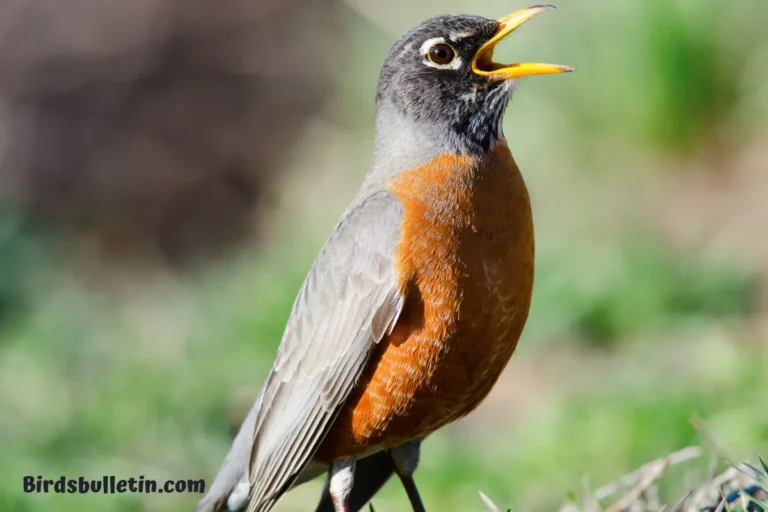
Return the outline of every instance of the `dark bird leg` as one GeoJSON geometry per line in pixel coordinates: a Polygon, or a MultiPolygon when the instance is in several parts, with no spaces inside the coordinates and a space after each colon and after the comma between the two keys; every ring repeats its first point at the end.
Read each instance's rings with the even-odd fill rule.
{"type": "MultiPolygon", "coordinates": [[[[388,451],[383,451],[356,461],[355,476],[351,493],[348,499],[349,512],[359,512],[374,496],[394,473],[395,468],[393,459],[388,451]]],[[[329,491],[329,475],[320,500],[315,512],[335,512],[333,500],[329,491]]]]}
{"type": "Polygon", "coordinates": [[[417,440],[390,450],[391,455],[394,462],[395,470],[401,481],[405,489],[414,512],[426,512],[422,501],[414,480],[413,475],[419,463],[420,449],[420,444],[421,440],[417,440]]]}

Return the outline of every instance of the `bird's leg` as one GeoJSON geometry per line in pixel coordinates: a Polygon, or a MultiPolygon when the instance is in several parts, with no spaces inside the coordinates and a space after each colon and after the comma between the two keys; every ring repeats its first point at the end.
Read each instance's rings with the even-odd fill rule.
{"type": "Polygon", "coordinates": [[[329,490],[336,512],[350,512],[349,503],[349,497],[353,488],[356,459],[353,457],[344,458],[332,463],[329,472],[329,490]]]}
{"type": "MultiPolygon", "coordinates": [[[[379,452],[356,461],[353,487],[348,501],[350,512],[358,512],[364,509],[364,505],[370,501],[373,497],[394,473],[394,462],[388,450],[379,452]]],[[[336,512],[329,490],[330,475],[326,475],[323,492],[319,502],[314,512],[336,512]]]]}
{"type": "Polygon", "coordinates": [[[419,462],[421,440],[418,440],[393,448],[390,451],[395,467],[395,471],[399,477],[405,489],[414,512],[425,512],[425,509],[416,486],[413,476],[419,462]]]}

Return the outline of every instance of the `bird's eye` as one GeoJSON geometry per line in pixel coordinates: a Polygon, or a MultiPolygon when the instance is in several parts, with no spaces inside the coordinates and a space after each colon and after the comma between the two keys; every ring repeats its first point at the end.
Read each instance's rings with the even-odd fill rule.
{"type": "Polygon", "coordinates": [[[456,53],[454,49],[449,45],[445,43],[439,43],[430,47],[427,55],[429,60],[434,63],[440,65],[445,65],[450,63],[454,60],[456,53]]]}

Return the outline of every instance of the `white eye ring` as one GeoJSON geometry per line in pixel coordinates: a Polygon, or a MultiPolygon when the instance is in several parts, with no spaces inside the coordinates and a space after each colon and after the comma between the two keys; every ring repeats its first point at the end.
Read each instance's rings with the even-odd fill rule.
{"type": "Polygon", "coordinates": [[[457,51],[453,47],[453,46],[447,43],[443,37],[427,39],[420,47],[420,54],[423,55],[423,63],[427,66],[439,69],[452,69],[456,70],[460,68],[462,64],[462,60],[457,51]],[[454,50],[455,56],[449,63],[443,64],[438,64],[429,59],[429,52],[436,44],[445,44],[449,46],[454,50]]]}

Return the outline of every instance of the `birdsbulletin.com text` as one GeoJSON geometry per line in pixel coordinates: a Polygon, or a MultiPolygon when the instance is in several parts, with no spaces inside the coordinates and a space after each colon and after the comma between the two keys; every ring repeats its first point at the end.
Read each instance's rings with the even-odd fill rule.
{"type": "Polygon", "coordinates": [[[131,477],[127,479],[106,475],[97,479],[81,477],[69,478],[62,476],[55,479],[44,478],[41,474],[36,476],[28,475],[23,477],[23,489],[25,493],[88,494],[86,493],[103,494],[146,493],[168,494],[175,493],[193,493],[204,494],[206,485],[204,479],[185,479],[158,481],[151,479],[145,479],[143,475],[136,478],[131,477]]]}

